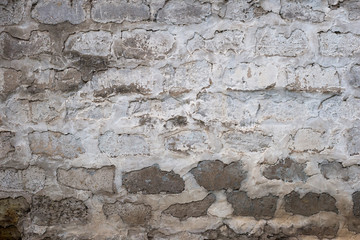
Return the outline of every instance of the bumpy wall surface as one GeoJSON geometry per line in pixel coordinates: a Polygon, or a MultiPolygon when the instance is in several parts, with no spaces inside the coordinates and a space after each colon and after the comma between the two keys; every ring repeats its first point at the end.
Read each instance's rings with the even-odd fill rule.
{"type": "Polygon", "coordinates": [[[360,239],[360,1],[353,0],[0,0],[0,239],[65,240],[172,239],[360,239]]]}

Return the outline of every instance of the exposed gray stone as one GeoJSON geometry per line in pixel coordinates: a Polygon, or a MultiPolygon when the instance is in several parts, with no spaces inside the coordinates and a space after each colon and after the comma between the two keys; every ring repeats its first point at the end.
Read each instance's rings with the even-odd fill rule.
{"type": "Polygon", "coordinates": [[[73,52],[78,53],[84,55],[89,55],[96,56],[105,57],[111,54],[112,34],[107,31],[98,30],[100,31],[79,32],[69,36],[65,43],[65,50],[63,51],[69,52],[73,52]]]}
{"type": "Polygon", "coordinates": [[[245,50],[245,46],[244,42],[245,32],[238,30],[234,30],[230,31],[228,30],[226,31],[216,32],[213,38],[206,39],[196,34],[194,36],[187,44],[187,49],[192,53],[198,50],[202,50],[208,52],[226,54],[229,52],[234,53],[239,53],[245,50]]]}
{"type": "Polygon", "coordinates": [[[278,198],[277,196],[270,195],[259,198],[252,199],[247,196],[246,192],[240,191],[234,191],[227,194],[227,199],[234,209],[233,215],[244,216],[251,216],[258,220],[259,219],[269,219],[273,218],[276,210],[278,198]]]}
{"type": "Polygon", "coordinates": [[[256,52],[261,55],[270,56],[275,56],[294,57],[302,55],[308,50],[308,39],[306,35],[302,30],[296,29],[288,36],[283,33],[279,32],[275,29],[268,28],[264,28],[257,31],[256,36],[256,52]]]}
{"type": "Polygon", "coordinates": [[[27,1],[21,0],[15,0],[17,1],[9,0],[11,1],[7,1],[1,2],[0,7],[0,25],[12,25],[20,23],[23,17],[25,6],[25,2],[27,1]]]}
{"type": "Polygon", "coordinates": [[[175,42],[175,38],[169,32],[163,31],[148,31],[140,29],[135,30],[122,32],[121,39],[117,40],[114,44],[114,48],[115,54],[119,57],[123,57],[128,59],[151,60],[160,59],[164,59],[167,55],[172,49],[175,42]]]}
{"type": "Polygon", "coordinates": [[[54,97],[50,99],[44,99],[44,101],[34,101],[30,102],[30,111],[31,119],[34,123],[49,122],[50,122],[59,118],[63,109],[63,103],[64,103],[62,98],[58,98],[54,97]]]}
{"type": "Polygon", "coordinates": [[[65,224],[75,224],[82,225],[87,223],[89,216],[88,211],[88,207],[81,201],[77,199],[73,198],[68,198],[57,201],[52,200],[46,196],[34,196],[32,200],[31,210],[30,214],[31,218],[35,224],[42,226],[54,225],[65,224]]]}
{"type": "Polygon", "coordinates": [[[95,0],[97,1],[93,1],[93,5],[91,11],[91,16],[94,21],[99,22],[105,23],[112,22],[121,23],[124,21],[135,22],[144,20],[148,20],[150,17],[150,11],[149,7],[140,1],[136,2],[131,2],[124,0],[117,1],[111,0],[102,1],[95,0]]]}
{"type": "Polygon", "coordinates": [[[73,188],[83,190],[87,190],[96,193],[106,192],[113,193],[114,189],[115,167],[111,166],[107,167],[97,168],[99,169],[91,168],[70,168],[69,170],[61,169],[61,168],[57,170],[57,178],[58,182],[66,186],[73,188]]]}
{"type": "Polygon", "coordinates": [[[0,68],[0,100],[4,100],[10,95],[20,86],[22,73],[23,72],[12,69],[0,68]]]}
{"type": "Polygon", "coordinates": [[[33,166],[29,166],[27,169],[21,170],[10,168],[0,170],[0,191],[24,191],[37,192],[44,188],[45,184],[45,171],[39,167],[33,166]]]}
{"type": "Polygon", "coordinates": [[[73,68],[69,68],[65,70],[57,72],[55,75],[55,83],[54,90],[59,90],[65,92],[77,90],[81,85],[83,83],[82,79],[81,72],[73,68]]]}
{"type": "Polygon", "coordinates": [[[134,155],[145,155],[150,154],[149,145],[143,137],[139,135],[117,134],[112,131],[107,131],[99,137],[99,147],[100,151],[106,154],[111,157],[125,156],[134,155]]]}
{"type": "Polygon", "coordinates": [[[8,131],[0,131],[0,159],[4,158],[9,154],[7,153],[15,151],[14,143],[12,142],[14,137],[15,137],[15,133],[8,131]]]}
{"type": "Polygon", "coordinates": [[[246,234],[239,234],[237,233],[232,229],[226,225],[222,225],[216,229],[211,229],[207,230],[201,234],[201,235],[205,237],[205,239],[217,239],[226,240],[230,239],[243,240],[255,240],[255,237],[253,238],[249,236],[246,234]]]}
{"type": "Polygon", "coordinates": [[[82,146],[80,139],[71,134],[65,134],[58,132],[54,132],[49,131],[45,132],[34,132],[29,134],[30,149],[34,154],[38,154],[52,157],[75,158],[79,156],[79,154],[84,153],[84,149],[82,146]]]}
{"type": "Polygon", "coordinates": [[[205,133],[201,131],[183,131],[181,132],[173,135],[166,138],[165,141],[165,146],[168,150],[176,152],[188,153],[189,151],[196,152],[200,152],[207,149],[208,148],[207,143],[207,137],[205,133]]]}
{"type": "Polygon", "coordinates": [[[353,207],[353,212],[354,216],[359,217],[360,217],[360,193],[359,191],[352,193],[353,207]]]}
{"type": "Polygon", "coordinates": [[[338,162],[332,161],[334,162],[330,162],[326,160],[320,163],[319,166],[321,173],[326,179],[337,179],[335,178],[341,179],[345,181],[348,181],[349,179],[349,172],[348,168],[344,168],[342,164],[338,162]]]}
{"type": "Polygon", "coordinates": [[[32,11],[32,17],[42,23],[49,24],[57,24],[65,22],[69,22],[72,24],[78,24],[85,21],[85,12],[83,6],[83,0],[39,0],[35,7],[32,11]]]}
{"type": "Polygon", "coordinates": [[[0,170],[0,190],[5,191],[18,190],[22,190],[23,188],[23,184],[21,171],[15,170],[17,169],[9,168],[11,169],[6,169],[0,170]]]}
{"type": "Polygon", "coordinates": [[[107,70],[108,71],[98,73],[94,75],[90,84],[91,87],[94,91],[93,95],[96,97],[103,97],[101,98],[110,97],[118,94],[121,95],[130,94],[153,95],[157,95],[163,92],[163,78],[164,78],[159,70],[147,67],[138,67],[135,69],[116,69],[112,68],[107,70]]]}
{"type": "Polygon", "coordinates": [[[333,212],[338,213],[338,210],[336,206],[336,199],[326,193],[319,194],[310,192],[306,194],[301,198],[299,193],[294,191],[289,194],[285,195],[284,199],[285,205],[285,211],[295,214],[306,216],[310,216],[318,213],[321,211],[329,211],[333,212]]]}
{"type": "Polygon", "coordinates": [[[360,136],[360,122],[357,122],[354,124],[355,126],[347,130],[346,136],[347,138],[347,149],[350,156],[359,155],[360,153],[360,140],[359,142],[360,136]]]}
{"type": "Polygon", "coordinates": [[[306,164],[301,164],[294,161],[289,158],[279,160],[276,164],[269,166],[266,167],[263,172],[264,177],[268,178],[269,179],[277,179],[282,180],[286,182],[306,181],[308,177],[304,171],[306,164]]]}
{"type": "Polygon", "coordinates": [[[355,65],[351,67],[349,75],[349,82],[352,87],[356,88],[360,88],[360,65],[355,65]]]}
{"type": "Polygon", "coordinates": [[[211,14],[211,8],[210,4],[206,3],[202,4],[199,1],[195,0],[184,1],[170,0],[165,5],[158,13],[157,18],[157,22],[163,22],[181,25],[201,23],[205,18],[211,14]]]}
{"type": "Polygon", "coordinates": [[[174,68],[169,66],[168,68],[164,69],[165,80],[164,85],[164,90],[169,92],[172,96],[177,96],[181,94],[190,92],[194,90],[198,91],[211,85],[211,71],[212,65],[205,61],[197,61],[195,62],[191,62],[178,66],[180,67],[174,68]]]}
{"type": "Polygon", "coordinates": [[[228,19],[247,22],[253,19],[266,13],[267,12],[263,10],[259,4],[255,3],[257,1],[247,1],[229,0],[225,5],[225,12],[224,17],[228,19]]]}
{"type": "Polygon", "coordinates": [[[104,204],[103,209],[104,214],[108,217],[112,215],[119,215],[123,222],[131,226],[135,226],[147,224],[150,219],[152,214],[151,213],[152,210],[150,206],[144,204],[136,203],[124,203],[117,201],[114,203],[108,203],[104,204]]]}
{"type": "Polygon", "coordinates": [[[26,214],[29,210],[29,205],[25,198],[24,197],[10,198],[11,197],[7,198],[0,199],[0,226],[3,227],[7,227],[12,225],[16,226],[20,219],[26,215],[26,214]]]}
{"type": "Polygon", "coordinates": [[[341,6],[344,7],[348,12],[348,16],[350,20],[359,20],[360,18],[360,2],[356,0],[347,0],[343,2],[342,1],[341,6]]]}
{"type": "Polygon", "coordinates": [[[8,34],[9,33],[4,32],[0,34],[0,56],[6,59],[19,59],[23,57],[29,57],[43,53],[51,53],[51,42],[49,36],[50,35],[46,32],[35,31],[31,33],[29,40],[22,40],[15,38],[8,34]]]}
{"type": "Polygon", "coordinates": [[[126,189],[129,193],[134,193],[141,192],[145,194],[158,194],[162,192],[171,194],[180,193],[184,190],[185,186],[184,180],[177,174],[172,171],[169,172],[160,170],[159,167],[154,165],[143,169],[130,172],[124,173],[122,178],[123,184],[126,189]]]}
{"type": "Polygon", "coordinates": [[[324,132],[318,131],[313,129],[309,129],[305,128],[307,129],[299,129],[296,133],[291,144],[291,149],[296,152],[304,152],[308,151],[313,152],[320,152],[324,150],[324,149],[328,147],[327,140],[324,135],[324,132]]]}
{"type": "Polygon", "coordinates": [[[323,32],[319,34],[319,38],[320,52],[323,56],[338,57],[348,57],[355,56],[359,55],[360,51],[360,37],[351,33],[337,33],[329,31],[327,32],[323,32]]]}
{"type": "Polygon", "coordinates": [[[170,206],[165,210],[164,209],[163,213],[172,215],[173,216],[180,219],[180,220],[184,220],[190,217],[198,217],[207,215],[207,211],[210,206],[215,202],[216,198],[214,194],[208,194],[204,199],[187,203],[179,204],[174,204],[170,206]]]}
{"type": "Polygon", "coordinates": [[[218,160],[212,161],[208,160],[206,161],[202,161],[198,164],[196,168],[194,168],[190,171],[193,175],[199,185],[210,191],[226,189],[233,189],[238,190],[241,186],[241,182],[245,179],[247,174],[244,170],[241,162],[233,162],[229,164],[225,164],[218,160]]]}
{"type": "Polygon", "coordinates": [[[257,131],[253,131],[255,132],[231,132],[225,133],[224,138],[225,142],[232,148],[236,149],[237,151],[250,152],[254,152],[263,151],[267,148],[269,148],[272,141],[272,137],[264,134],[264,133],[257,131]]]}
{"type": "Polygon", "coordinates": [[[293,20],[299,20],[315,22],[316,23],[324,21],[325,15],[325,13],[317,10],[312,9],[311,5],[315,2],[322,2],[318,0],[314,1],[302,1],[286,0],[282,0],[281,3],[281,7],[280,14],[283,18],[293,20]]]}

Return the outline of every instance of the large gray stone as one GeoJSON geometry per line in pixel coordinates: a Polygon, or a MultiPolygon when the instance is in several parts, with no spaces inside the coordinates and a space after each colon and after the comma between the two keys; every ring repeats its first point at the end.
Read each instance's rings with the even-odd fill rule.
{"type": "Polygon", "coordinates": [[[33,31],[30,36],[29,40],[22,40],[15,38],[8,34],[9,33],[4,32],[0,34],[0,55],[6,59],[19,59],[26,56],[29,57],[43,53],[51,53],[51,41],[48,32],[33,31]]]}
{"type": "Polygon", "coordinates": [[[78,53],[82,55],[87,55],[105,57],[111,54],[112,35],[109,31],[99,31],[80,32],[69,36],[65,43],[65,52],[73,52],[78,53]]]}
{"type": "Polygon", "coordinates": [[[359,55],[360,51],[360,36],[350,33],[337,33],[329,31],[327,32],[323,32],[319,34],[319,38],[320,52],[323,56],[336,57],[350,57],[359,55]]]}
{"type": "Polygon", "coordinates": [[[23,17],[25,6],[25,0],[17,0],[15,1],[12,0],[8,1],[0,2],[0,26],[3,25],[12,25],[20,23],[23,17]]]}
{"type": "Polygon", "coordinates": [[[151,217],[151,213],[152,209],[150,206],[144,204],[138,203],[127,203],[129,202],[124,203],[117,201],[114,203],[108,203],[104,204],[103,209],[104,214],[108,217],[112,215],[119,215],[123,222],[131,226],[137,226],[147,224],[151,217]]]}
{"type": "Polygon", "coordinates": [[[57,201],[53,200],[46,196],[34,196],[32,200],[30,216],[34,223],[41,226],[57,225],[62,224],[75,224],[82,225],[87,223],[89,219],[88,207],[81,201],[77,199],[73,198],[67,198],[57,201]]]}
{"type": "Polygon", "coordinates": [[[287,159],[279,160],[276,164],[268,166],[263,170],[263,174],[265,178],[270,179],[276,179],[281,180],[287,182],[306,181],[308,177],[304,171],[306,164],[297,163],[289,158],[285,158],[287,159]]]}
{"type": "Polygon", "coordinates": [[[326,193],[321,193],[321,194],[310,192],[301,197],[299,193],[294,191],[289,194],[285,195],[284,199],[285,205],[285,211],[295,214],[306,216],[310,216],[318,213],[321,211],[329,211],[333,212],[338,213],[338,210],[336,206],[336,199],[330,195],[326,193]]]}
{"type": "Polygon", "coordinates": [[[170,194],[180,193],[184,190],[185,186],[184,180],[177,174],[172,171],[169,172],[160,170],[158,166],[151,166],[143,169],[130,172],[124,173],[122,178],[123,184],[126,189],[129,193],[134,193],[141,192],[145,194],[158,194],[164,192],[170,194]]]}
{"type": "Polygon", "coordinates": [[[201,23],[205,18],[211,14],[211,8],[210,4],[206,3],[202,4],[199,1],[195,0],[184,1],[170,0],[165,5],[158,13],[157,17],[157,21],[160,22],[170,23],[174,24],[183,25],[201,23]]]}
{"type": "Polygon", "coordinates": [[[241,162],[233,162],[229,164],[225,164],[218,160],[212,161],[206,160],[208,161],[202,161],[198,164],[196,168],[194,168],[190,171],[193,175],[199,185],[203,187],[209,191],[215,191],[225,189],[232,189],[237,190],[241,188],[241,182],[245,179],[247,174],[244,170],[241,162]]]}
{"type": "Polygon", "coordinates": [[[179,204],[174,204],[170,206],[165,210],[164,209],[163,213],[172,215],[173,216],[180,219],[180,220],[184,220],[190,217],[198,217],[207,215],[207,211],[210,206],[215,202],[216,198],[214,194],[210,194],[201,200],[187,203],[179,204]]]}
{"type": "Polygon", "coordinates": [[[234,191],[227,194],[227,199],[234,209],[233,214],[239,216],[251,216],[258,220],[261,219],[269,219],[273,218],[276,210],[277,206],[278,197],[276,196],[270,195],[258,198],[253,199],[247,196],[246,192],[240,191],[234,191]]]}
{"type": "Polygon", "coordinates": [[[4,158],[9,154],[7,153],[15,151],[15,149],[13,145],[14,143],[12,142],[15,136],[15,133],[8,131],[0,131],[0,159],[4,158]]]}
{"type": "Polygon", "coordinates": [[[111,157],[125,156],[138,155],[147,155],[150,153],[149,146],[143,136],[137,135],[121,134],[117,134],[112,131],[107,131],[99,137],[99,147],[100,151],[106,154],[111,157]]]}
{"type": "Polygon", "coordinates": [[[322,2],[318,0],[312,1],[307,0],[303,1],[286,0],[282,0],[281,3],[281,7],[280,14],[283,18],[291,20],[299,20],[308,21],[316,23],[324,21],[325,15],[325,13],[317,10],[314,10],[311,5],[312,5],[316,2],[317,3],[322,2]]]}
{"type": "Polygon", "coordinates": [[[175,42],[174,36],[168,32],[164,31],[148,31],[141,29],[137,29],[135,30],[122,32],[121,39],[117,40],[114,44],[114,48],[115,54],[119,57],[123,57],[127,59],[152,60],[164,59],[167,55],[172,49],[175,42]]]}
{"type": "Polygon", "coordinates": [[[131,2],[124,0],[108,0],[102,1],[97,0],[93,1],[93,5],[91,11],[91,16],[94,21],[104,23],[112,22],[121,23],[124,21],[135,22],[144,20],[148,20],[150,17],[150,11],[149,7],[145,4],[141,2],[131,2]]]}
{"type": "Polygon", "coordinates": [[[31,148],[32,153],[57,158],[61,157],[62,158],[75,158],[79,156],[79,154],[84,153],[84,149],[82,146],[80,139],[71,134],[65,134],[58,132],[47,131],[49,132],[33,132],[29,134],[30,150],[31,148]]]}
{"type": "Polygon", "coordinates": [[[66,186],[77,189],[90,191],[94,193],[100,193],[104,192],[113,193],[114,189],[115,167],[104,167],[96,169],[94,168],[71,168],[67,170],[61,168],[57,170],[57,178],[58,182],[66,186]]]}
{"type": "Polygon", "coordinates": [[[292,32],[288,37],[283,33],[279,32],[275,29],[269,28],[265,28],[263,29],[259,29],[256,34],[256,52],[261,55],[270,56],[275,56],[294,57],[302,55],[307,51],[308,47],[308,39],[305,33],[301,30],[297,29],[292,32]]]}
{"type": "Polygon", "coordinates": [[[69,22],[72,24],[78,24],[85,21],[85,13],[83,5],[83,0],[39,0],[35,7],[32,11],[32,17],[42,23],[47,24],[57,24],[65,22],[69,22]]]}

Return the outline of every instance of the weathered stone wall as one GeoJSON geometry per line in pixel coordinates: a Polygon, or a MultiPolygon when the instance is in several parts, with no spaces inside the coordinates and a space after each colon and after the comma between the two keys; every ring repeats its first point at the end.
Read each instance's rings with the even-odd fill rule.
{"type": "Polygon", "coordinates": [[[54,240],[59,239],[97,239],[101,240],[136,239],[360,239],[360,1],[356,0],[0,0],[0,239],[54,240]]]}

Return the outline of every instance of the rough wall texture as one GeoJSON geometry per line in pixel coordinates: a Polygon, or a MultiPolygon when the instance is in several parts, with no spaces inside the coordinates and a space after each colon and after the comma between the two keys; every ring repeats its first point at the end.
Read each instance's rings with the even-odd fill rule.
{"type": "Polygon", "coordinates": [[[54,240],[97,239],[102,240],[141,239],[360,239],[360,1],[356,0],[0,0],[0,239],[54,240]]]}

